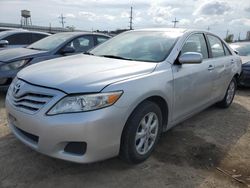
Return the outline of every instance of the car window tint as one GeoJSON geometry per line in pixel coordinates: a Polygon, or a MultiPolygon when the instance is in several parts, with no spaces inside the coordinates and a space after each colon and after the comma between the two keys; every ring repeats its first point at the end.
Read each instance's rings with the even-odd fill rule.
{"type": "Polygon", "coordinates": [[[37,33],[33,33],[32,36],[32,43],[33,43],[46,37],[48,36],[43,34],[37,33]]]}
{"type": "Polygon", "coordinates": [[[109,38],[101,36],[97,36],[97,44],[103,43],[104,42],[109,39],[109,38]]]}
{"type": "Polygon", "coordinates": [[[208,35],[208,40],[210,44],[211,48],[212,56],[215,57],[220,57],[225,56],[224,51],[221,40],[218,38],[214,36],[210,35],[208,35]]]}
{"type": "Polygon", "coordinates": [[[194,52],[201,53],[203,55],[203,59],[207,59],[208,58],[208,54],[206,42],[203,34],[193,34],[195,35],[190,36],[185,43],[181,51],[181,54],[188,52],[194,52]]]}
{"type": "Polygon", "coordinates": [[[232,55],[232,54],[229,50],[225,44],[223,44],[225,52],[225,55],[228,56],[232,55]]]}
{"type": "Polygon", "coordinates": [[[14,34],[9,36],[4,39],[5,41],[6,39],[9,43],[9,45],[27,45],[32,43],[31,38],[32,40],[32,34],[30,33],[16,33],[18,34],[14,34]]]}
{"type": "Polygon", "coordinates": [[[79,37],[75,39],[67,45],[73,47],[75,50],[75,52],[85,52],[94,47],[94,40],[92,36],[81,36],[83,37],[79,37]]]}

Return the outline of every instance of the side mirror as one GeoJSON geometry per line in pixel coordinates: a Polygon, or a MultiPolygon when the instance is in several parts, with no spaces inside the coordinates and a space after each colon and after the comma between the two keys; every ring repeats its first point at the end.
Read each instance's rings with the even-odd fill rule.
{"type": "Polygon", "coordinates": [[[75,49],[74,48],[70,46],[68,46],[64,47],[61,51],[61,54],[66,54],[75,53],[75,49]]]}
{"type": "Polygon", "coordinates": [[[179,59],[179,63],[184,64],[198,64],[202,62],[203,58],[202,54],[201,53],[193,52],[187,52],[183,54],[179,57],[178,61],[179,59]]]}
{"type": "Polygon", "coordinates": [[[0,40],[0,47],[6,47],[9,43],[7,40],[0,40]]]}
{"type": "Polygon", "coordinates": [[[239,55],[239,52],[236,50],[233,51],[238,55],[239,55]]]}

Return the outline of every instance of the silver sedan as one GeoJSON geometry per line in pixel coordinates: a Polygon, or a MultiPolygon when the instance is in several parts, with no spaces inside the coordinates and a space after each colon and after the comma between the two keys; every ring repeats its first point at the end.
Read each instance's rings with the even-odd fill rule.
{"type": "Polygon", "coordinates": [[[241,60],[235,53],[224,41],[214,34],[202,31],[178,29],[144,29],[126,32],[117,36],[93,49],[86,54],[76,55],[43,62],[39,64],[30,66],[19,72],[9,89],[6,99],[6,106],[8,117],[8,124],[15,136],[25,144],[37,151],[53,157],[75,162],[84,163],[99,161],[119,155],[122,159],[130,163],[139,163],[148,158],[154,150],[162,132],[167,131],[177,124],[206,108],[214,104],[223,108],[229,107],[234,98],[237,80],[241,71],[241,60]]]}

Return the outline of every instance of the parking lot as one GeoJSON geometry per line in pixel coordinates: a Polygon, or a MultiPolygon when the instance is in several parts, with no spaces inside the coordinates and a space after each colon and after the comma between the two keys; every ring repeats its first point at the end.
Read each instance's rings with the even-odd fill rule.
{"type": "Polygon", "coordinates": [[[4,95],[0,94],[0,187],[73,187],[131,187],[228,187],[247,187],[250,181],[250,90],[245,89],[241,89],[237,94],[233,104],[229,109],[224,110],[212,107],[177,126],[162,136],[160,143],[151,158],[138,166],[128,165],[116,158],[93,164],[84,165],[72,163],[50,158],[33,151],[21,143],[11,134],[6,126],[6,117],[4,107],[4,95]]]}

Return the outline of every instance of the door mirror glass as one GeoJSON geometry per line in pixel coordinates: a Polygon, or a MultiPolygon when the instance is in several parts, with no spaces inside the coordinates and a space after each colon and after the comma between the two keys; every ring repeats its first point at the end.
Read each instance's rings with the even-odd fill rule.
{"type": "Polygon", "coordinates": [[[239,51],[235,50],[234,49],[235,54],[239,55],[239,51]]]}
{"type": "Polygon", "coordinates": [[[178,61],[179,59],[179,63],[184,64],[198,64],[202,62],[203,57],[201,53],[193,52],[187,52],[183,54],[179,57],[178,61]]]}
{"type": "Polygon", "coordinates": [[[9,43],[7,40],[0,40],[0,47],[6,47],[9,43]]]}
{"type": "Polygon", "coordinates": [[[63,54],[68,54],[75,53],[75,49],[74,48],[70,46],[67,46],[65,47],[61,50],[62,55],[63,54]]]}

